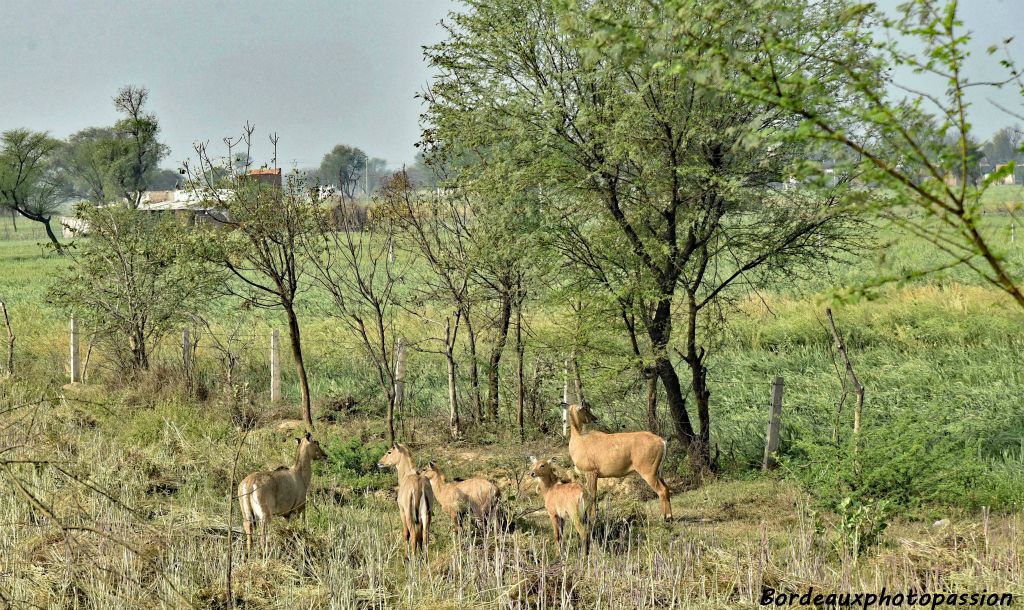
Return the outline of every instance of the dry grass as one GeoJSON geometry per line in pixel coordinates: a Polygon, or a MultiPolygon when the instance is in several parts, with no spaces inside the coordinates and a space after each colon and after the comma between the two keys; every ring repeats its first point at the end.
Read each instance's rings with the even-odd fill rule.
{"type": "MultiPolygon", "coordinates": [[[[583,558],[574,539],[560,557],[533,486],[520,477],[521,452],[564,453],[555,440],[506,451],[444,444],[422,432],[415,448],[418,459],[439,459],[459,474],[479,470],[500,480],[510,512],[521,516],[512,534],[455,534],[445,515],[434,516],[432,559],[427,566],[403,561],[398,517],[389,493],[332,493],[343,482],[318,474],[308,523],[276,521],[269,556],[245,559],[237,522],[233,526],[235,602],[242,608],[753,608],[764,585],[780,590],[871,591],[922,588],[1021,592],[1022,519],[1019,515],[953,516],[947,527],[898,520],[856,565],[844,560],[832,534],[830,516],[813,516],[806,497],[788,483],[773,480],[716,482],[694,491],[682,491],[676,480],[675,523],[665,524],[641,483],[604,484],[594,552],[583,558]]],[[[26,445],[0,455],[5,460],[46,459],[50,464],[9,464],[3,473],[0,500],[0,594],[12,607],[123,608],[225,607],[226,497],[233,443],[240,437],[228,415],[186,402],[160,401],[143,406],[120,404],[94,390],[30,405],[5,414],[0,446],[26,445]],[[18,483],[50,512],[31,506],[18,483]]],[[[239,471],[288,462],[291,449],[274,421],[266,421],[251,433],[239,471]]],[[[32,401],[30,390],[9,382],[0,393],[4,409],[32,401]]],[[[351,436],[368,422],[352,421],[347,426],[321,425],[320,436],[351,436]]]]}

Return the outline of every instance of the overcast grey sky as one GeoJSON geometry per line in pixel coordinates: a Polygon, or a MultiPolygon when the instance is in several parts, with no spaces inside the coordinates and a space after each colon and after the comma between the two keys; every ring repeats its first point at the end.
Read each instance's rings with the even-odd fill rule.
{"type": "MultiPolygon", "coordinates": [[[[458,6],[453,0],[375,0],[214,2],[193,0],[120,2],[31,0],[0,0],[4,36],[0,58],[0,131],[20,126],[45,131],[62,138],[83,127],[112,124],[117,118],[111,99],[120,85],[143,84],[151,89],[152,109],[161,119],[164,140],[173,150],[165,165],[173,166],[190,155],[192,141],[206,139],[220,146],[223,135],[235,134],[246,119],[257,124],[257,162],[270,160],[267,130],[280,133],[279,158],[283,166],[313,167],[335,143],[353,144],[396,165],[413,160],[421,105],[414,97],[430,77],[420,47],[441,39],[440,18],[458,6]]],[[[976,31],[972,77],[997,78],[995,62],[983,54],[988,44],[1016,34],[1015,55],[1024,62],[1024,0],[966,0],[961,3],[967,27],[976,31]]],[[[981,91],[974,115],[977,135],[984,138],[1010,121],[983,98],[990,94],[981,91]]],[[[999,99],[1021,109],[1021,96],[1009,93],[999,99]]],[[[900,0],[882,0],[883,5],[893,6],[900,0]]]]}
{"type": "Polygon", "coordinates": [[[150,88],[152,108],[161,121],[163,138],[173,151],[164,165],[173,166],[190,154],[193,140],[209,139],[222,147],[221,138],[237,132],[247,118],[257,126],[260,148],[253,154],[259,163],[271,160],[267,130],[276,130],[280,137],[278,160],[287,168],[293,159],[301,166],[314,166],[335,143],[357,144],[369,154],[400,164],[414,159],[421,107],[413,95],[427,83],[428,71],[422,59],[421,46],[441,39],[440,20],[456,4],[448,0],[344,0],[307,2],[293,0],[218,2],[192,0],[116,2],[106,1],[0,0],[0,18],[4,22],[0,69],[0,130],[27,126],[62,138],[86,126],[111,124],[118,118],[111,99],[121,85],[132,83],[150,88]]]}

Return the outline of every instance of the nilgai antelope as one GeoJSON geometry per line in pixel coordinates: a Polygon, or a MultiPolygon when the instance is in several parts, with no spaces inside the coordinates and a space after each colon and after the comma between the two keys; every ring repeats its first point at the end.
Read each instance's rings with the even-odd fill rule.
{"type": "Polygon", "coordinates": [[[666,439],[646,431],[614,433],[595,431],[583,432],[582,426],[593,422],[597,419],[587,406],[571,405],[569,409],[570,434],[569,452],[575,468],[586,476],[588,489],[591,498],[590,513],[592,519],[596,516],[597,478],[619,478],[636,471],[660,498],[663,515],[666,521],[672,519],[669,489],[661,477],[661,468],[667,449],[666,439]]]}
{"type": "Polygon", "coordinates": [[[417,547],[421,550],[424,558],[428,558],[429,529],[433,505],[435,501],[430,484],[415,468],[410,451],[403,444],[394,444],[378,462],[378,468],[396,468],[398,479],[397,500],[403,524],[403,536],[407,546],[407,557],[410,561],[414,557],[417,547]]]}
{"type": "Polygon", "coordinates": [[[423,474],[429,481],[435,497],[443,509],[452,519],[457,529],[461,529],[461,520],[470,511],[478,522],[486,525],[497,512],[500,491],[494,483],[482,478],[475,478],[461,481],[449,482],[444,472],[433,462],[429,462],[428,466],[423,470],[423,474]]]}
{"type": "Polygon", "coordinates": [[[555,540],[561,551],[563,538],[562,533],[565,520],[569,519],[580,536],[584,549],[584,554],[589,553],[590,540],[588,530],[583,520],[587,502],[587,494],[583,487],[576,482],[564,483],[559,481],[555,475],[551,465],[555,460],[539,460],[531,455],[529,475],[539,481],[539,489],[552,524],[555,540]]]}
{"type": "Polygon", "coordinates": [[[267,548],[267,530],[272,517],[280,515],[290,519],[293,515],[304,514],[307,493],[310,487],[312,471],[311,464],[312,460],[327,460],[327,455],[316,440],[307,432],[304,437],[296,440],[298,447],[295,463],[290,468],[283,466],[273,471],[258,471],[250,474],[241,481],[238,487],[238,495],[244,530],[246,534],[246,551],[250,552],[252,543],[252,531],[255,524],[259,521],[265,553],[267,548]]]}

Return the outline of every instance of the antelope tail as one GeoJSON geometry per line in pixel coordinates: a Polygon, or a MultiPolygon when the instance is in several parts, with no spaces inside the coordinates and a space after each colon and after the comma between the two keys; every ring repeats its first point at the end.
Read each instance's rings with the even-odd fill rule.
{"type": "Polygon", "coordinates": [[[429,484],[422,489],[419,505],[418,518],[420,523],[429,523],[431,510],[431,499],[429,490],[429,484]]]}
{"type": "Polygon", "coordinates": [[[663,469],[665,460],[667,456],[667,439],[662,439],[663,448],[663,452],[661,458],[659,462],[658,471],[658,476],[659,480],[663,480],[663,469]]]}
{"type": "Polygon", "coordinates": [[[417,495],[411,494],[409,500],[409,510],[413,524],[420,524],[420,519],[418,505],[419,504],[417,495]]]}
{"type": "Polygon", "coordinates": [[[244,482],[238,486],[238,493],[241,517],[244,523],[245,522],[255,523],[255,521],[251,504],[251,490],[249,490],[244,482]]]}

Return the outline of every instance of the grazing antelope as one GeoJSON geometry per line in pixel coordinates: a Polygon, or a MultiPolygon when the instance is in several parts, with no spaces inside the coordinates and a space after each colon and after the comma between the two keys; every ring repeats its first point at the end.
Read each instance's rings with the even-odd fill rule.
{"type": "Polygon", "coordinates": [[[529,475],[538,480],[540,493],[552,524],[555,540],[561,551],[562,545],[562,531],[565,520],[569,519],[580,536],[584,549],[584,554],[588,553],[590,540],[587,528],[583,521],[583,516],[586,510],[587,494],[583,487],[576,482],[566,483],[560,482],[555,475],[551,465],[555,460],[539,460],[531,455],[529,475]]]}
{"type": "Polygon", "coordinates": [[[378,468],[395,468],[398,476],[398,487],[397,500],[403,524],[403,536],[407,546],[407,559],[412,559],[418,546],[422,551],[424,557],[428,559],[428,548],[429,528],[434,500],[430,482],[415,469],[410,452],[403,444],[394,444],[378,462],[378,468]]]}
{"type": "Polygon", "coordinates": [[[280,467],[273,471],[258,471],[250,474],[241,481],[238,487],[238,495],[244,530],[246,534],[246,547],[247,553],[251,550],[253,526],[259,521],[265,553],[267,548],[267,530],[271,518],[278,515],[289,518],[294,515],[304,514],[307,494],[310,486],[312,473],[311,464],[312,460],[327,460],[327,455],[308,431],[303,438],[296,439],[298,446],[295,464],[291,467],[280,467]]]}
{"type": "Polygon", "coordinates": [[[497,505],[500,493],[498,487],[493,483],[480,477],[462,481],[448,482],[446,475],[434,462],[429,462],[428,466],[423,470],[423,474],[429,481],[435,497],[443,509],[452,519],[457,529],[461,528],[461,519],[470,511],[479,523],[485,524],[497,513],[497,505]]]}
{"type": "Polygon", "coordinates": [[[659,497],[664,518],[668,521],[672,519],[669,489],[661,477],[661,468],[667,449],[666,439],[646,431],[614,433],[606,433],[598,431],[582,432],[582,426],[593,422],[597,419],[587,406],[571,405],[569,409],[570,435],[569,452],[575,468],[586,476],[588,489],[591,499],[590,514],[593,519],[596,515],[596,495],[598,478],[619,478],[636,471],[659,497]]]}

